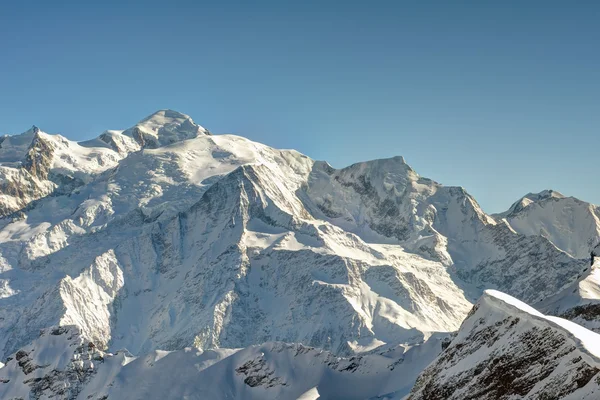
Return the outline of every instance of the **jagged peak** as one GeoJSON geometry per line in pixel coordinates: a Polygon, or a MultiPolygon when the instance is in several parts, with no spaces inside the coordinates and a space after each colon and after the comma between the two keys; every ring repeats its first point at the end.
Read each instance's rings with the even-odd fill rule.
{"type": "Polygon", "coordinates": [[[48,135],[44,133],[34,126],[33,131],[34,132],[32,141],[27,150],[23,164],[23,167],[31,174],[39,178],[45,179],[47,178],[52,160],[53,152],[55,147],[48,138],[48,135]]]}

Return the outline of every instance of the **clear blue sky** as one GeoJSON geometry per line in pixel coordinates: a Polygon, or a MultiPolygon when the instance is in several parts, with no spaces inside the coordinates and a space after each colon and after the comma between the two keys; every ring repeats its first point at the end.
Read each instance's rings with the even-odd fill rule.
{"type": "Polygon", "coordinates": [[[524,193],[550,188],[599,204],[600,196],[598,156],[600,148],[600,2],[510,1],[209,1],[118,1],[22,1],[0,2],[0,133],[20,133],[35,124],[44,130],[80,140],[96,136],[106,129],[124,129],[157,109],[170,108],[186,113],[214,133],[235,133],[279,148],[294,148],[314,158],[327,160],[337,168],[368,159],[402,155],[421,174],[448,185],[463,185],[488,212],[502,211],[524,193]]]}

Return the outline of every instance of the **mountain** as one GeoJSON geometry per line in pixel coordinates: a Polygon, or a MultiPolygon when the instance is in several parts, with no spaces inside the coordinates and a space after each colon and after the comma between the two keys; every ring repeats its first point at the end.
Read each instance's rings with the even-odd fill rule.
{"type": "Polygon", "coordinates": [[[408,398],[409,400],[466,399],[568,399],[574,400],[595,399],[600,395],[600,335],[560,318],[546,316],[516,299],[496,291],[486,291],[474,307],[451,342],[435,361],[421,374],[408,398]]]}
{"type": "Polygon", "coordinates": [[[583,201],[573,197],[566,197],[558,192],[550,190],[546,190],[535,194],[531,193],[525,196],[511,206],[508,211],[494,216],[499,220],[506,222],[512,229],[519,233],[530,236],[537,235],[545,237],[560,249],[576,258],[589,258],[591,249],[600,243],[600,207],[583,201]]]}
{"type": "MultiPolygon", "coordinates": [[[[294,383],[261,395],[241,385],[238,394],[243,397],[296,396],[298,390],[328,392],[324,379],[340,371],[328,365],[328,357],[350,359],[354,357],[387,358],[376,370],[395,382],[368,391],[368,396],[407,393],[422,368],[442,350],[441,339],[456,330],[485,289],[497,289],[535,305],[576,284],[590,261],[559,249],[550,237],[516,231],[507,216],[488,216],[462,187],[447,187],[417,174],[401,157],[363,162],[339,169],[291,150],[278,150],[235,135],[213,135],[184,114],[162,109],[128,129],[104,131],[98,138],[78,143],[33,128],[21,135],[3,137],[0,152],[0,355],[2,359],[33,348],[57,347],[57,357],[36,361],[34,365],[50,365],[58,373],[57,385],[84,386],[104,397],[109,381],[120,374],[148,380],[148,390],[158,393],[158,388],[150,385],[158,372],[130,370],[120,353],[146,364],[161,351],[173,352],[173,362],[202,363],[203,353],[223,360],[221,375],[193,376],[200,383],[215,379],[241,383],[231,368],[236,354],[266,354],[282,347],[285,354],[309,347],[321,363],[310,388],[294,383]],[[66,362],[84,356],[70,352],[90,341],[95,344],[86,357],[100,356],[121,366],[91,384],[79,369],[84,381],[65,383],[64,373],[75,368],[66,362]],[[50,332],[66,328],[78,344],[63,341],[50,332]],[[402,363],[403,374],[394,375],[385,365],[402,363]],[[194,348],[201,359],[188,358],[185,348],[194,348]]],[[[286,371],[305,368],[302,360],[286,355],[284,363],[269,370],[286,382],[293,380],[286,371]]],[[[5,393],[37,393],[33,386],[6,376],[5,393]]],[[[17,371],[19,363],[9,362],[0,371],[17,371]]],[[[49,372],[40,368],[40,383],[49,372]]],[[[121,392],[109,398],[128,398],[121,392]]]]}
{"type": "Polygon", "coordinates": [[[115,167],[66,196],[56,196],[42,200],[22,218],[4,226],[5,291],[15,294],[2,300],[14,306],[2,310],[2,344],[7,354],[35,337],[40,329],[55,324],[76,324],[91,339],[103,345],[125,346],[135,353],[159,348],[171,350],[194,344],[204,347],[242,347],[271,340],[299,342],[347,353],[389,342],[422,341],[433,332],[455,330],[470,306],[459,288],[454,285],[444,265],[407,253],[396,243],[368,244],[359,237],[310,214],[320,209],[309,200],[308,185],[314,174],[315,162],[295,151],[280,151],[231,135],[201,136],[168,146],[131,153],[115,167]],[[431,288],[448,288],[435,294],[431,288]]]}

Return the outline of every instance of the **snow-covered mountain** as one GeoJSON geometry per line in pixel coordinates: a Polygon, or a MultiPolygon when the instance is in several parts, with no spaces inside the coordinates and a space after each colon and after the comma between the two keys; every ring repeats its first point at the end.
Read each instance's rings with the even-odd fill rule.
{"type": "Polygon", "coordinates": [[[531,193],[525,196],[511,206],[508,211],[494,216],[499,220],[503,220],[513,229],[517,232],[526,235],[537,235],[545,237],[552,242],[555,246],[576,258],[589,258],[591,248],[600,243],[600,207],[583,201],[573,197],[566,197],[558,192],[550,190],[546,190],[539,193],[531,193]]]}
{"type": "MultiPolygon", "coordinates": [[[[440,338],[457,329],[485,288],[498,289],[531,303],[545,301],[578,281],[590,261],[575,252],[562,251],[557,238],[516,229],[510,216],[519,212],[515,206],[503,217],[487,215],[462,187],[446,187],[418,175],[401,157],[358,163],[340,170],[291,150],[278,150],[235,135],[212,135],[186,115],[163,109],[128,129],[106,131],[95,139],[79,143],[33,128],[21,135],[2,137],[0,147],[0,359],[19,352],[55,346],[57,357],[34,361],[35,365],[55,365],[61,383],[73,368],[69,362],[84,356],[72,350],[93,341],[85,356],[100,371],[95,354],[116,364],[93,377],[82,381],[57,384],[77,388],[79,399],[84,393],[113,398],[144,398],[143,393],[159,393],[152,384],[158,372],[121,364],[133,356],[143,364],[167,350],[173,363],[204,363],[202,353],[223,367],[219,375],[194,376],[198,383],[181,383],[182,390],[196,391],[206,379],[223,379],[235,386],[245,381],[230,368],[262,353],[284,352],[285,363],[269,367],[282,382],[291,382],[290,368],[303,370],[305,361],[288,355],[310,349],[319,366],[308,387],[294,383],[260,394],[244,386],[216,397],[293,398],[300,390],[334,399],[323,380],[340,372],[326,360],[339,357],[383,360],[380,374],[395,381],[385,385],[365,371],[379,389],[363,393],[373,396],[407,393],[420,370],[441,351],[440,338]],[[117,375],[124,382],[132,376],[150,382],[131,397],[106,387],[117,375]],[[60,347],[67,343],[50,333],[66,325],[75,343],[62,353],[60,347]],[[402,364],[402,375],[385,368],[387,362],[402,364]]],[[[32,385],[9,377],[2,393],[36,393],[32,385]]],[[[9,361],[2,373],[20,369],[9,361]]],[[[38,379],[45,380],[49,370],[40,368],[38,379]]]]}

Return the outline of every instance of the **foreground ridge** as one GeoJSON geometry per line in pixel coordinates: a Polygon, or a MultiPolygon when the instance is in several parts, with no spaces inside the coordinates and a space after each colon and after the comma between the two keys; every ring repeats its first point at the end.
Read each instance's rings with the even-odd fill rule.
{"type": "Polygon", "coordinates": [[[600,336],[572,322],[560,318],[545,316],[529,306],[505,294],[496,291],[488,290],[477,303],[451,343],[429,367],[419,377],[408,399],[494,399],[523,398],[587,399],[596,398],[600,392],[600,336]]]}

